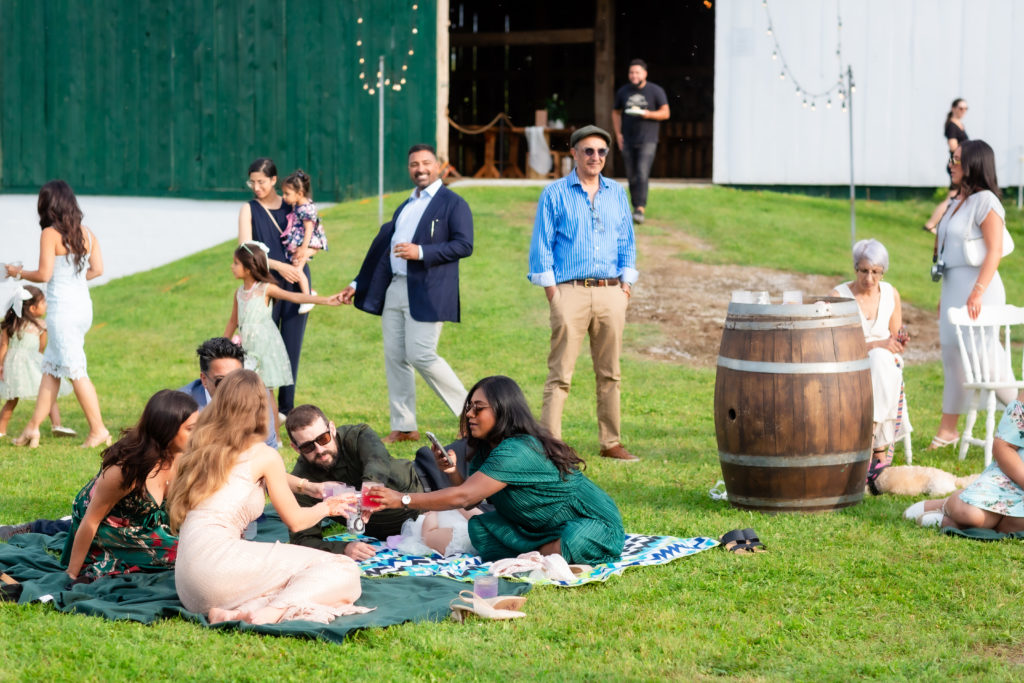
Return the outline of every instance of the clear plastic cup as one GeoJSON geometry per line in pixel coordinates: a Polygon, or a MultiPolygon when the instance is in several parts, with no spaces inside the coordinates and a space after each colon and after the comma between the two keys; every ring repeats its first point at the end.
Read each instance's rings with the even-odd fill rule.
{"type": "Polygon", "coordinates": [[[473,592],[478,596],[482,598],[492,598],[498,596],[498,587],[499,577],[494,575],[487,574],[479,576],[474,579],[474,583],[473,592]]]}
{"type": "Polygon", "coordinates": [[[733,303],[750,304],[755,303],[753,293],[747,290],[733,290],[731,300],[733,303]]]}
{"type": "Polygon", "coordinates": [[[361,507],[366,510],[373,510],[377,508],[377,506],[375,502],[369,498],[369,491],[371,487],[383,486],[379,482],[363,481],[361,489],[361,507]]]}
{"type": "Polygon", "coordinates": [[[767,305],[771,303],[769,292],[763,290],[755,292],[756,299],[756,303],[762,305],[767,305]]]}

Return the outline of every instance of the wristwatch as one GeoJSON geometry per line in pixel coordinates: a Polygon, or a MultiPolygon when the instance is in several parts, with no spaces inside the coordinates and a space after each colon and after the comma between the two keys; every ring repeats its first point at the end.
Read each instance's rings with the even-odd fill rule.
{"type": "Polygon", "coordinates": [[[408,509],[411,502],[411,496],[408,494],[406,494],[401,497],[401,502],[404,508],[408,509]]]}

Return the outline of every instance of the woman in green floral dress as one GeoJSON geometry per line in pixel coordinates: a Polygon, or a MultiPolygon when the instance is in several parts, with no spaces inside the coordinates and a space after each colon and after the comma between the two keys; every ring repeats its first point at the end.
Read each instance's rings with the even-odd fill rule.
{"type": "Polygon", "coordinates": [[[509,377],[495,376],[482,379],[471,389],[461,419],[462,432],[468,435],[469,476],[464,480],[457,471],[455,451],[448,451],[449,463],[436,451],[437,464],[448,476],[454,486],[433,492],[405,494],[381,487],[373,490],[383,508],[405,507],[422,510],[444,510],[468,507],[486,498],[496,510],[471,517],[467,526],[472,545],[486,562],[537,550],[544,554],[560,554],[570,563],[595,564],[620,560],[625,538],[620,512],[611,497],[581,472],[585,464],[570,446],[550,435],[534,418],[519,386],[509,377]]]}
{"type": "Polygon", "coordinates": [[[71,579],[94,578],[105,575],[173,568],[178,538],[170,533],[168,516],[163,504],[167,487],[175,474],[175,459],[184,449],[198,416],[198,405],[187,393],[162,389],[149,400],[137,425],[126,431],[118,441],[104,451],[100,472],[78,494],[73,502],[72,525],[61,558],[71,579]]]}

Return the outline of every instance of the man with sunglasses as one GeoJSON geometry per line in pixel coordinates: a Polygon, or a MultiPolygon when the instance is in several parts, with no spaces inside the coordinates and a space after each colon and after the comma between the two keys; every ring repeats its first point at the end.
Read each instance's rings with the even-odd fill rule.
{"type": "MultiPolygon", "coordinates": [[[[210,402],[220,382],[231,372],[243,367],[245,352],[243,348],[226,337],[216,337],[204,341],[196,350],[199,360],[200,377],[178,390],[189,395],[196,401],[201,411],[210,402]]],[[[274,425],[273,415],[268,413],[268,436],[266,440],[267,445],[277,449],[280,445],[274,425]]]]}
{"type": "Polygon", "coordinates": [[[548,361],[549,374],[544,387],[541,423],[557,438],[561,439],[562,414],[582,340],[589,334],[597,387],[597,412],[601,456],[624,461],[639,460],[622,447],[620,429],[620,354],[627,306],[632,284],[638,279],[633,223],[623,187],[601,175],[612,139],[608,132],[591,124],[574,132],[570,138],[571,152],[577,167],[567,176],[547,186],[539,199],[529,257],[529,281],[544,288],[550,307],[551,340],[548,361]]]}
{"type": "MultiPolygon", "coordinates": [[[[425,489],[412,462],[393,458],[377,434],[366,424],[335,426],[318,407],[309,404],[296,407],[289,413],[285,424],[291,447],[300,454],[292,473],[295,477],[312,482],[340,482],[359,489],[364,481],[378,482],[391,489],[408,493],[421,492],[425,489]]],[[[375,555],[373,547],[365,543],[327,541],[323,539],[321,526],[290,533],[290,543],[346,555],[358,561],[375,555]]],[[[419,512],[407,508],[376,511],[366,523],[365,535],[384,540],[400,533],[404,520],[416,517],[419,512]]],[[[313,506],[321,500],[304,495],[296,495],[299,504],[304,507],[313,506]]],[[[330,518],[343,525],[347,522],[344,518],[330,518]]]]}

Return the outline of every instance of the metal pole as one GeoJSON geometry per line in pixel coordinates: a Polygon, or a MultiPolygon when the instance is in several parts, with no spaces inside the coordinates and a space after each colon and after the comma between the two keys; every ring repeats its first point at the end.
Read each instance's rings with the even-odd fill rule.
{"type": "Polygon", "coordinates": [[[385,110],[384,87],[384,56],[380,55],[378,63],[378,77],[377,82],[379,101],[378,132],[378,225],[383,225],[384,176],[384,118],[385,110]]]}
{"type": "Polygon", "coordinates": [[[852,67],[848,67],[847,74],[847,93],[849,120],[849,147],[850,169],[850,218],[851,240],[851,249],[856,242],[855,190],[854,172],[853,115],[853,92],[854,86],[852,72],[852,67]]]}
{"type": "Polygon", "coordinates": [[[1019,175],[1018,194],[1017,207],[1020,211],[1024,206],[1024,145],[1022,145],[1019,159],[1020,165],[1019,175]]]}

